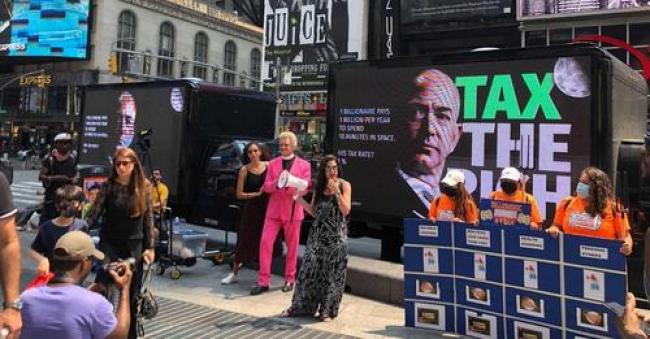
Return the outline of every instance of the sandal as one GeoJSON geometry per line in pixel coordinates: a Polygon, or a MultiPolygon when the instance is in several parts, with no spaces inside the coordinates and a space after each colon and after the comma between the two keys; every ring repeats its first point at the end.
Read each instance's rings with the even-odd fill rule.
{"type": "Polygon", "coordinates": [[[281,314],[280,313],[280,317],[287,318],[285,317],[290,317],[291,315],[290,309],[288,308],[284,310],[283,310],[281,314]]]}

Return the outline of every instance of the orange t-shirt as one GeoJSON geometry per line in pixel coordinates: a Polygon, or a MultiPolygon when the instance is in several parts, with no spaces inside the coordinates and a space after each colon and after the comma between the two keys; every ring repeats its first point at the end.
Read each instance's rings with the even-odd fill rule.
{"type": "Polygon", "coordinates": [[[513,195],[509,195],[504,192],[499,190],[500,191],[493,191],[490,195],[490,199],[495,200],[507,201],[510,202],[527,203],[531,205],[531,221],[538,224],[542,223],[544,219],[541,215],[537,202],[534,196],[530,194],[524,192],[518,189],[513,195]]]}
{"type": "MultiPolygon", "coordinates": [[[[429,210],[429,217],[437,220],[446,221],[453,221],[454,217],[455,201],[443,193],[442,195],[434,199],[431,203],[429,210]]],[[[471,199],[467,201],[466,214],[464,217],[458,217],[468,223],[476,223],[478,220],[478,214],[477,207],[471,199]]]]}
{"type": "Polygon", "coordinates": [[[608,200],[604,209],[604,213],[595,217],[586,212],[587,203],[584,199],[577,197],[568,197],[558,202],[554,219],[554,224],[556,225],[567,234],[586,236],[608,239],[622,239],[627,233],[630,227],[627,217],[624,213],[615,212],[612,207],[611,200],[608,200]]]}

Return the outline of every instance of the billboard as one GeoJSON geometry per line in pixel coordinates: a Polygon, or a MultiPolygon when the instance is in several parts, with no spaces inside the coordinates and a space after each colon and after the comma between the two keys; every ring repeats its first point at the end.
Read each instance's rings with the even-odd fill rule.
{"type": "Polygon", "coordinates": [[[348,1],[314,0],[299,1],[281,0],[265,0],[264,39],[264,64],[263,79],[266,83],[275,84],[277,73],[275,72],[278,61],[285,66],[281,89],[285,91],[326,90],[329,63],[341,60],[360,60],[366,57],[367,1],[348,1]]]}
{"type": "Polygon", "coordinates": [[[518,0],[518,19],[521,20],[558,17],[589,15],[595,15],[609,13],[643,11],[650,10],[650,1],[644,0],[518,0]]]}
{"type": "Polygon", "coordinates": [[[355,213],[401,218],[427,214],[430,201],[439,194],[439,183],[448,169],[455,168],[465,172],[467,190],[472,193],[476,201],[496,189],[501,170],[509,166],[517,167],[529,177],[527,190],[535,196],[546,220],[552,220],[550,207],[569,194],[581,170],[590,164],[591,144],[591,60],[587,57],[546,57],[522,60],[479,62],[425,66],[404,64],[391,66],[371,64],[357,67],[342,67],[334,69],[336,82],[331,110],[334,121],[334,148],[341,160],[342,175],[356,186],[353,201],[355,213]]]}
{"type": "Polygon", "coordinates": [[[177,131],[182,128],[187,104],[187,96],[185,87],[173,87],[169,86],[149,87],[122,86],[116,87],[87,88],[85,95],[83,112],[80,161],[85,164],[108,165],[117,147],[130,147],[139,152],[144,166],[161,169],[172,193],[176,191],[176,176],[178,165],[178,157],[169,155],[179,154],[181,145],[181,133],[177,131]],[[142,157],[142,146],[149,147],[148,157],[142,157]],[[140,136],[147,130],[152,131],[151,135],[144,138],[140,136]]]}
{"type": "Polygon", "coordinates": [[[513,14],[513,4],[512,0],[470,0],[466,1],[448,0],[425,0],[423,1],[401,1],[401,20],[402,24],[410,24],[425,21],[429,22],[434,21],[442,22],[447,21],[471,19],[473,17],[481,18],[492,17],[496,17],[513,14]]]}
{"type": "Polygon", "coordinates": [[[0,0],[0,57],[54,57],[80,59],[88,58],[88,45],[90,0],[0,0]]]}

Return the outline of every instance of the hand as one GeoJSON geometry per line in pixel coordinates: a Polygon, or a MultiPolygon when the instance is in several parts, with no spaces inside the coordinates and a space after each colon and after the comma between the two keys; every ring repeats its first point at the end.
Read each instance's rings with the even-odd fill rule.
{"type": "Polygon", "coordinates": [[[641,321],[644,321],[640,317],[636,310],[635,296],[631,293],[627,293],[626,298],[625,306],[623,315],[616,319],[616,324],[619,331],[623,338],[647,338],[646,334],[642,331],[641,326],[641,321]]]}
{"type": "Polygon", "coordinates": [[[620,253],[624,254],[626,256],[630,255],[632,253],[632,249],[633,245],[631,240],[629,237],[624,240],[622,245],[620,249],[620,253]]]}
{"type": "Polygon", "coordinates": [[[100,283],[92,283],[87,289],[90,291],[101,294],[106,294],[107,290],[106,286],[104,284],[100,283]]]}
{"type": "Polygon", "coordinates": [[[335,193],[340,192],[339,189],[339,187],[338,180],[333,179],[329,179],[328,182],[328,186],[327,186],[329,191],[335,193]]]}
{"type": "Polygon", "coordinates": [[[155,253],[153,249],[148,249],[143,252],[143,258],[146,264],[151,264],[154,262],[155,258],[155,253]]]}
{"type": "Polygon", "coordinates": [[[130,285],[132,277],[132,272],[130,269],[128,264],[122,263],[116,268],[119,270],[123,270],[124,272],[120,277],[116,270],[110,270],[109,273],[112,276],[114,283],[118,289],[122,290],[125,287],[130,285]]]}
{"type": "Polygon", "coordinates": [[[8,334],[7,338],[20,338],[20,332],[22,328],[22,323],[21,314],[18,310],[11,308],[6,308],[0,315],[0,328],[5,328],[9,330],[9,334],[8,334]]]}
{"type": "Polygon", "coordinates": [[[37,265],[36,270],[36,276],[40,276],[49,273],[49,269],[50,265],[49,266],[49,261],[47,258],[43,258],[37,265]]]}
{"type": "Polygon", "coordinates": [[[536,230],[541,230],[541,228],[539,224],[535,222],[531,222],[530,224],[530,228],[536,230]]]}
{"type": "Polygon", "coordinates": [[[557,226],[553,225],[547,229],[546,232],[547,233],[552,236],[555,237],[557,237],[561,232],[557,226]]]}
{"type": "Polygon", "coordinates": [[[466,222],[461,219],[456,217],[454,217],[452,221],[455,222],[463,223],[466,222]]]}

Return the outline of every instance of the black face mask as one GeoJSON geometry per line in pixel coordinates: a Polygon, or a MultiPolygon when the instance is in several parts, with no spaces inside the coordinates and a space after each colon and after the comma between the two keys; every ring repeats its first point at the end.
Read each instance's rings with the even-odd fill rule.
{"type": "Polygon", "coordinates": [[[78,207],[73,204],[76,202],[67,201],[63,201],[65,202],[60,203],[59,208],[60,215],[67,218],[73,217],[77,216],[78,212],[78,207]]]}
{"type": "Polygon", "coordinates": [[[509,195],[514,193],[517,189],[517,184],[516,182],[508,181],[501,181],[500,185],[503,191],[509,195]]]}
{"type": "Polygon", "coordinates": [[[443,182],[440,186],[440,189],[442,193],[450,197],[455,197],[457,192],[457,189],[444,183],[443,182]]]}

